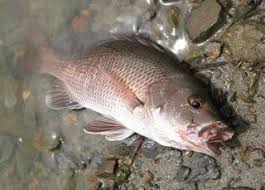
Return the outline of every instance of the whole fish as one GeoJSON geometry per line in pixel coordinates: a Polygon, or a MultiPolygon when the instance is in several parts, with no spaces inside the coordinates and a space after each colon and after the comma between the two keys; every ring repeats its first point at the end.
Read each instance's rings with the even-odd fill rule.
{"type": "Polygon", "coordinates": [[[91,134],[98,134],[105,135],[106,139],[110,141],[122,140],[130,136],[135,133],[151,139],[162,145],[172,147],[179,149],[192,150],[214,156],[221,154],[214,142],[221,142],[229,140],[233,135],[233,131],[221,122],[220,118],[216,109],[211,102],[204,86],[199,80],[194,78],[189,72],[178,65],[177,61],[167,54],[165,50],[146,38],[137,36],[131,37],[122,37],[110,40],[100,43],[93,48],[89,48],[85,54],[66,58],[51,50],[46,46],[35,48],[24,57],[24,62],[35,71],[52,75],[58,79],[48,92],[46,96],[46,103],[49,108],[58,110],[67,108],[70,109],[76,109],[87,108],[95,111],[103,115],[104,119],[98,120],[88,124],[84,128],[85,132],[91,134]]]}

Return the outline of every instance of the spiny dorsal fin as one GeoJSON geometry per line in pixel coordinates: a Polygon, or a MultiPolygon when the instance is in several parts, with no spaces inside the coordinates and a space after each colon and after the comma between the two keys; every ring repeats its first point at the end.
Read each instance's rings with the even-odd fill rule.
{"type": "Polygon", "coordinates": [[[105,135],[106,139],[110,141],[117,141],[122,140],[132,135],[134,132],[126,128],[117,122],[113,120],[107,118],[103,118],[99,120],[97,120],[91,123],[84,127],[84,132],[90,134],[96,134],[105,135]]]}
{"type": "Polygon", "coordinates": [[[68,109],[79,109],[84,108],[80,105],[75,101],[73,99],[67,88],[64,83],[58,80],[56,80],[49,90],[45,98],[46,105],[50,108],[55,110],[68,109]]]}
{"type": "Polygon", "coordinates": [[[142,44],[146,46],[153,47],[158,50],[162,52],[168,51],[166,49],[157,43],[152,40],[148,35],[144,34],[112,34],[113,38],[116,40],[126,40],[132,42],[137,42],[142,44]]]}

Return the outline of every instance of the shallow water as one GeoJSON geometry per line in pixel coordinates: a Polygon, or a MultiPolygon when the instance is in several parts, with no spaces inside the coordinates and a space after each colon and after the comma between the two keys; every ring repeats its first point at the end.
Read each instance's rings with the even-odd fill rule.
{"type": "MultiPolygon", "coordinates": [[[[222,155],[216,160],[208,156],[163,147],[149,140],[145,142],[130,171],[129,179],[117,180],[118,171],[113,171],[114,179],[123,183],[115,185],[117,189],[219,189],[225,187],[247,187],[255,189],[265,188],[265,114],[264,110],[265,102],[264,54],[265,46],[264,40],[265,34],[265,7],[264,3],[254,8],[242,1],[224,1],[222,12],[227,13],[222,22],[215,26],[216,21],[193,11],[203,6],[201,1],[194,1],[116,0],[52,0],[0,0],[0,83],[2,88],[0,94],[0,189],[109,189],[114,188],[113,179],[99,177],[95,174],[104,164],[104,160],[111,158],[118,161],[118,168],[123,168],[122,174],[127,173],[123,162],[133,149],[136,136],[121,142],[107,142],[103,137],[88,135],[82,132],[82,127],[100,115],[89,110],[73,111],[69,110],[55,111],[48,109],[45,104],[45,94],[54,79],[51,76],[21,73],[18,68],[19,58],[28,50],[25,38],[26,24],[29,20],[34,20],[46,33],[55,48],[69,55],[83,50],[95,40],[91,32],[102,33],[108,32],[119,33],[146,33],[155,41],[171,51],[190,65],[196,76],[207,83],[222,113],[237,133],[235,138],[222,147],[222,155]],[[196,37],[197,33],[191,30],[193,25],[204,27],[195,29],[204,35],[196,37]],[[146,182],[148,170],[155,176],[150,182],[146,182]],[[192,19],[192,15],[203,18],[199,24],[192,19]],[[226,93],[220,95],[220,89],[226,93]],[[249,10],[251,14],[245,17],[249,10]],[[189,24],[191,29],[187,32],[189,24]]],[[[209,5],[209,14],[220,16],[218,12],[209,5]]]]}

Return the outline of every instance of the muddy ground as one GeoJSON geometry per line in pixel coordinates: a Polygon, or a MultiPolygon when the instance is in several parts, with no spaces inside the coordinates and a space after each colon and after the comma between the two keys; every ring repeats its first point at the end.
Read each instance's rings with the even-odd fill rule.
{"type": "Polygon", "coordinates": [[[230,190],[265,189],[265,22],[265,3],[260,0],[189,0],[185,1],[177,0],[158,1],[154,0],[52,0],[0,0],[0,125],[0,190],[37,189],[54,189],[81,190],[88,189],[153,190],[157,189],[166,190],[230,190]],[[222,145],[222,154],[216,159],[202,154],[163,147],[150,140],[145,140],[133,163],[131,163],[131,155],[137,143],[138,135],[133,136],[121,142],[108,142],[103,137],[87,135],[82,130],[83,126],[101,116],[89,110],[73,111],[54,111],[47,108],[44,101],[46,92],[54,79],[50,76],[26,74],[18,70],[19,58],[28,50],[25,38],[25,29],[29,20],[37,23],[47,35],[53,48],[68,55],[83,51],[95,38],[91,36],[92,32],[100,34],[105,32],[128,33],[144,33],[170,51],[191,68],[196,77],[208,84],[211,95],[227,123],[236,130],[236,134],[233,140],[222,145]]]}

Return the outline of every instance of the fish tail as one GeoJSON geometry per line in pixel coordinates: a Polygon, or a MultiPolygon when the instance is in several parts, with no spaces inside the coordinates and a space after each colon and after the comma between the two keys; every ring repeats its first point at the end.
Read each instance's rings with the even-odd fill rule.
{"type": "Polygon", "coordinates": [[[27,51],[21,56],[18,59],[18,72],[23,74],[28,73],[36,72],[39,73],[50,73],[55,66],[56,61],[56,57],[53,54],[48,48],[48,39],[43,31],[38,24],[36,24],[31,21],[27,21],[24,28],[24,39],[27,51]]]}

